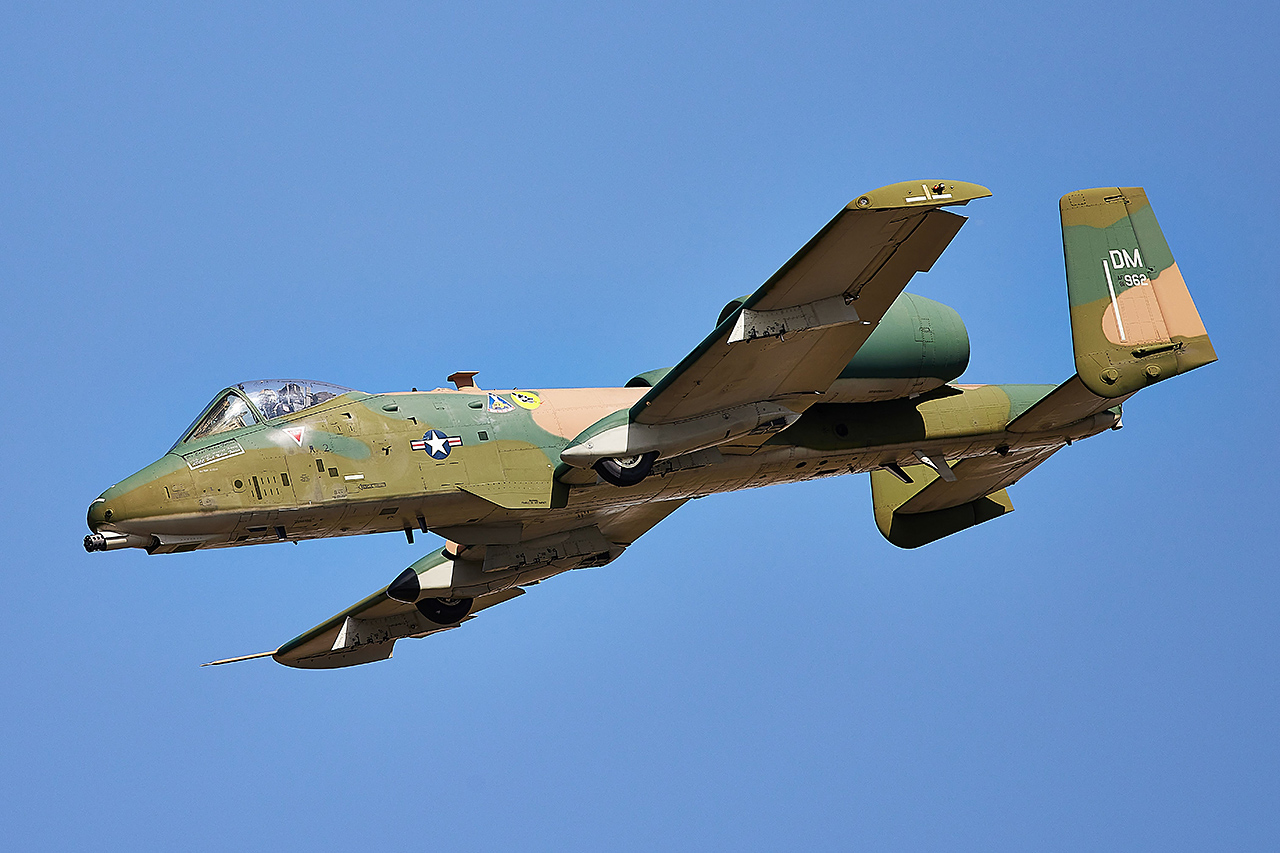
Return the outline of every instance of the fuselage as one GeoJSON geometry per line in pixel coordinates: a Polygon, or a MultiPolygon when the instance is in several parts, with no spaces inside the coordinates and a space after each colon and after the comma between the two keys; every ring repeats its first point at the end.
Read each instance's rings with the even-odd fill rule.
{"type": "Polygon", "coordinates": [[[90,507],[88,520],[97,537],[94,550],[133,546],[159,553],[380,532],[448,531],[453,527],[514,524],[608,506],[686,499],[721,492],[917,463],[919,452],[952,460],[1025,447],[1059,444],[1097,433],[1115,424],[1112,412],[1052,433],[1009,433],[1007,424],[1054,388],[1050,385],[947,385],[913,398],[860,403],[817,403],[781,433],[658,461],[645,481],[624,489],[601,482],[592,471],[567,468],[559,456],[575,437],[602,418],[633,406],[646,387],[483,391],[473,388],[376,394],[348,391],[302,410],[273,418],[255,410],[254,424],[184,439],[159,460],[104,492],[90,507]]]}

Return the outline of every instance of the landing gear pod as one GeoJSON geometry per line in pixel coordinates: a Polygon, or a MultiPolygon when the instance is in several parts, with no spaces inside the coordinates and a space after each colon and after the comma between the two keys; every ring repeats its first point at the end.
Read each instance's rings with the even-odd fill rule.
{"type": "Polygon", "coordinates": [[[416,609],[428,620],[439,625],[451,625],[459,622],[469,614],[475,600],[471,598],[450,599],[440,598],[426,598],[416,602],[416,609]]]}
{"type": "Polygon", "coordinates": [[[619,457],[611,457],[599,460],[593,467],[603,480],[612,485],[622,487],[637,485],[649,474],[658,456],[658,451],[652,451],[644,454],[619,457]]]}

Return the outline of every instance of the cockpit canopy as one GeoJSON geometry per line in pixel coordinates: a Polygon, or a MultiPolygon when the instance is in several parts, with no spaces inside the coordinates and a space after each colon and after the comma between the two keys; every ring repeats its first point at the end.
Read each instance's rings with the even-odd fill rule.
{"type": "Polygon", "coordinates": [[[186,431],[175,446],[235,429],[251,426],[262,421],[288,416],[354,390],[318,381],[291,379],[246,381],[223,390],[186,431]]]}
{"type": "Polygon", "coordinates": [[[259,380],[241,383],[237,386],[253,404],[264,419],[283,417],[324,402],[345,393],[350,393],[353,389],[322,382],[303,380],[284,379],[280,380],[259,380]]]}

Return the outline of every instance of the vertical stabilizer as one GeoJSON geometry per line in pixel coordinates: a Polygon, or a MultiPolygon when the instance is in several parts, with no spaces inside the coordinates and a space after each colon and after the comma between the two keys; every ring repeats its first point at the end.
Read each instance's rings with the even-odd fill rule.
{"type": "Polygon", "coordinates": [[[1060,205],[1074,351],[1078,375],[1088,389],[1099,396],[1111,398],[1129,395],[1145,386],[1217,360],[1205,328],[1142,188],[1095,188],[1071,193],[1061,198],[1060,205]]]}

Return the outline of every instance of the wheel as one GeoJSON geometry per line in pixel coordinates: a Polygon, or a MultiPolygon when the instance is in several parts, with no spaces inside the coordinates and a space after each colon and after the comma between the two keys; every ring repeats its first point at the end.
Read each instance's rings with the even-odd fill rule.
{"type": "Polygon", "coordinates": [[[416,607],[421,614],[429,620],[440,625],[453,624],[459,622],[470,613],[474,599],[470,598],[455,599],[435,598],[427,598],[417,602],[416,607]]]}
{"type": "Polygon", "coordinates": [[[594,468],[603,480],[615,486],[624,487],[636,485],[649,474],[658,455],[656,450],[641,455],[622,457],[613,457],[602,459],[595,464],[594,468]]]}

